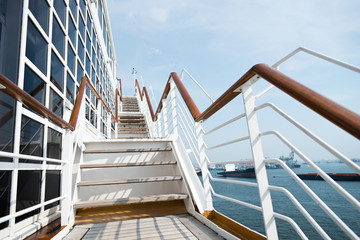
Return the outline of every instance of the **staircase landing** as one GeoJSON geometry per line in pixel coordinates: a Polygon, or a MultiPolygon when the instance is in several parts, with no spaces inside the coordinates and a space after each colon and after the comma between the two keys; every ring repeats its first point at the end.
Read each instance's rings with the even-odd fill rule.
{"type": "Polygon", "coordinates": [[[162,217],[152,217],[137,219],[103,223],[82,225],[77,225],[65,239],[85,239],[83,240],[93,239],[171,239],[224,239],[191,216],[187,214],[182,214],[180,215],[173,215],[162,217]]]}

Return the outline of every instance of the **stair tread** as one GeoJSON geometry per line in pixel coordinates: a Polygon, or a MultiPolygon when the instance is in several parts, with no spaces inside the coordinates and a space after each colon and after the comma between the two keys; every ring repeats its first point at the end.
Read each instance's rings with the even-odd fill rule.
{"type": "Polygon", "coordinates": [[[124,184],[139,183],[158,182],[169,181],[173,181],[180,180],[183,178],[179,175],[175,175],[177,176],[164,176],[150,177],[146,177],[130,179],[111,180],[99,181],[90,181],[80,182],[76,185],[81,186],[88,186],[107,185],[124,184]]]}
{"type": "Polygon", "coordinates": [[[157,152],[170,151],[173,149],[170,147],[167,147],[163,148],[147,148],[139,149],[141,148],[135,149],[115,149],[97,150],[87,150],[83,152],[85,153],[123,153],[140,152],[157,152]]]}
{"type": "Polygon", "coordinates": [[[143,196],[139,196],[126,198],[110,199],[106,200],[88,201],[83,201],[75,203],[74,206],[75,209],[84,208],[88,208],[104,206],[112,206],[130,204],[138,203],[157,202],[180,200],[187,199],[189,195],[182,193],[175,193],[171,194],[163,194],[157,195],[143,196]]]}
{"type": "Polygon", "coordinates": [[[154,162],[144,162],[128,163],[124,163],[106,164],[84,164],[79,167],[83,169],[90,168],[109,168],[120,167],[124,167],[143,166],[149,166],[168,165],[175,165],[176,163],[176,161],[158,161],[154,162]]]}

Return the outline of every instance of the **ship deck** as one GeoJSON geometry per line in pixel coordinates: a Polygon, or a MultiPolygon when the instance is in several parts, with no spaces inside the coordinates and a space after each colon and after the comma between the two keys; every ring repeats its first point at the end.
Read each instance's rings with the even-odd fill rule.
{"type": "Polygon", "coordinates": [[[181,214],[179,215],[171,215],[160,217],[151,217],[103,223],[80,225],[75,226],[73,230],[66,236],[66,240],[73,239],[71,240],[81,239],[85,240],[102,239],[128,239],[126,240],[135,239],[175,239],[224,239],[193,217],[187,214],[181,214]]]}

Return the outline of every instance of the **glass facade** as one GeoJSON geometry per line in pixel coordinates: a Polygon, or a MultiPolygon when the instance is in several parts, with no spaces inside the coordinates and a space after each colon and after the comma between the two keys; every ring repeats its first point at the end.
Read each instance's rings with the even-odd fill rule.
{"type": "MultiPolygon", "coordinates": [[[[99,92],[108,107],[114,114],[115,93],[111,83],[114,69],[106,60],[116,55],[108,53],[112,48],[102,46],[110,46],[106,16],[103,12],[103,0],[99,0],[94,3],[84,0],[27,0],[0,0],[0,73],[16,84],[44,106],[61,118],[68,122],[82,77],[86,76],[99,92]],[[100,27],[95,25],[100,22],[102,32],[95,32],[100,27]],[[103,40],[103,30],[107,37],[103,40]],[[20,54],[20,49],[26,50],[20,54]],[[99,13],[101,18],[97,20],[99,13]],[[92,16],[93,11],[96,15],[92,16]]],[[[6,216],[60,196],[62,167],[61,163],[41,160],[45,158],[64,160],[64,136],[65,130],[22,104],[18,104],[12,98],[0,91],[0,151],[12,154],[22,154],[23,158],[11,157],[0,157],[1,162],[8,165],[10,169],[18,166],[16,176],[12,170],[0,170],[0,217],[6,216]],[[15,207],[11,208],[10,201],[12,194],[16,195],[15,207]],[[18,185],[12,187],[12,180],[14,176],[18,185]]],[[[87,89],[85,100],[87,126],[93,127],[107,138],[107,124],[109,115],[94,94],[87,89]]],[[[0,224],[0,231],[7,229],[14,229],[17,224],[28,225],[40,218],[33,215],[40,214],[41,218],[48,216],[47,209],[52,211],[60,206],[58,201],[15,218],[15,221],[8,221],[0,224]]]]}

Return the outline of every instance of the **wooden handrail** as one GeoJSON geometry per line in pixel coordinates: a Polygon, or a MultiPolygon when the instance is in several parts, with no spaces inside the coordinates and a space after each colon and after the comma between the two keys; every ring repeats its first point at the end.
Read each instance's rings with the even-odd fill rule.
{"type": "Polygon", "coordinates": [[[34,111],[50,120],[52,122],[61,127],[66,129],[70,129],[72,132],[75,128],[72,125],[65,121],[47,108],[29,94],[20,88],[15,84],[4,76],[0,74],[0,83],[6,87],[6,88],[0,90],[2,91],[18,101],[24,104],[34,111]]]}
{"type": "Polygon", "coordinates": [[[77,122],[82,101],[86,86],[93,92],[97,99],[101,101],[106,110],[110,113],[113,119],[117,122],[117,120],[105,103],[101,97],[91,83],[86,77],[82,77],[78,92],[76,98],[69,122],[67,122],[48,109],[29,94],[15,84],[4,76],[0,74],[0,83],[6,87],[0,91],[2,91],[20,102],[24,104],[34,111],[47,118],[51,121],[57,125],[69,130],[74,131],[76,127],[77,122]]]}
{"type": "Polygon", "coordinates": [[[149,97],[148,94],[146,87],[144,85],[143,89],[142,94],[146,94],[145,95],[147,102],[150,113],[153,121],[155,120],[155,116],[153,110],[151,102],[149,97]]]}
{"type": "Polygon", "coordinates": [[[143,100],[141,90],[137,79],[135,79],[135,87],[137,87],[137,89],[138,89],[141,100],[142,102],[143,100]]]}
{"type": "Polygon", "coordinates": [[[206,120],[241,93],[240,87],[252,78],[257,75],[261,77],[306,106],[322,116],[344,130],[358,139],[360,139],[360,115],[353,112],[299,83],[282,73],[264,64],[256,64],[247,72],[234,84],[212,104],[204,111],[200,113],[196,105],[191,98],[186,89],[178,77],[176,73],[171,73],[167,82],[157,109],[155,115],[155,121],[162,108],[162,100],[166,98],[170,90],[170,86],[169,82],[172,77],[193,118],[197,122],[204,120],[206,120]]]}

